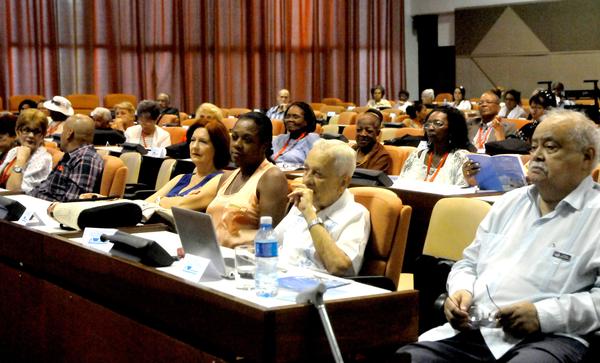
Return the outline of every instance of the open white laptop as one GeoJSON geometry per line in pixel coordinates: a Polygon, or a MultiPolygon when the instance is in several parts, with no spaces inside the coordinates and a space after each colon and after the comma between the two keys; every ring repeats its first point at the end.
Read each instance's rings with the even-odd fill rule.
{"type": "Polygon", "coordinates": [[[213,275],[213,277],[221,277],[229,279],[234,279],[234,258],[223,258],[212,221],[211,216],[205,213],[195,211],[176,207],[172,207],[172,211],[177,231],[186,254],[190,254],[208,259],[211,261],[207,269],[206,274],[213,275]]]}

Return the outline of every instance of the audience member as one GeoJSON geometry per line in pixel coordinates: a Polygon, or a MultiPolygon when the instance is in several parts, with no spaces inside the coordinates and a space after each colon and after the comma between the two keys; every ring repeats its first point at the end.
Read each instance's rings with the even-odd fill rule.
{"type": "Polygon", "coordinates": [[[10,190],[20,190],[26,192],[30,191],[48,177],[52,168],[52,157],[46,150],[43,145],[44,141],[44,136],[47,130],[47,121],[44,113],[34,108],[30,108],[22,111],[19,115],[15,125],[17,141],[21,144],[9,150],[0,168],[0,187],[10,190]]]}
{"type": "Polygon", "coordinates": [[[228,165],[230,158],[230,135],[224,124],[215,120],[199,121],[188,128],[188,133],[192,134],[188,140],[191,159],[195,166],[195,172],[190,174],[183,174],[175,177],[154,194],[145,200],[157,204],[164,208],[178,207],[204,211],[215,196],[222,172],[221,170],[228,165]]]}
{"type": "Polygon", "coordinates": [[[266,114],[271,120],[275,119],[282,120],[285,112],[290,101],[290,92],[286,89],[281,89],[278,94],[278,104],[272,107],[268,110],[266,114]]]}
{"type": "Polygon", "coordinates": [[[386,149],[380,143],[378,139],[380,133],[383,116],[377,109],[370,109],[365,112],[358,115],[356,127],[356,145],[353,147],[356,152],[356,167],[383,171],[389,175],[392,164],[392,160],[390,155],[386,149]]]}
{"type": "Polygon", "coordinates": [[[195,115],[195,120],[206,121],[214,120],[222,122],[223,118],[223,113],[221,109],[215,105],[211,103],[203,103],[197,108],[195,115]]]}
{"type": "Polygon", "coordinates": [[[492,141],[499,141],[503,140],[507,137],[516,133],[516,129],[514,124],[502,120],[498,115],[500,108],[500,100],[499,95],[496,90],[488,90],[481,95],[479,102],[479,111],[482,118],[473,120],[469,125],[469,138],[475,146],[481,152],[485,150],[485,143],[492,141]]]}
{"type": "Polygon", "coordinates": [[[143,145],[145,149],[156,148],[163,148],[171,145],[170,134],[166,131],[156,125],[160,112],[158,104],[154,101],[148,100],[143,100],[138,104],[137,111],[137,115],[139,120],[139,124],[128,128],[125,132],[126,142],[131,143],[137,143],[143,145]]]}
{"type": "Polygon", "coordinates": [[[289,264],[326,272],[336,275],[357,275],[361,267],[365,248],[370,232],[370,222],[369,213],[364,206],[354,201],[353,195],[347,189],[354,171],[355,153],[346,143],[338,140],[319,140],[309,153],[305,163],[305,173],[303,177],[303,184],[297,186],[288,198],[294,205],[287,215],[275,229],[282,244],[282,260],[289,264]]]}
{"type": "Polygon", "coordinates": [[[419,101],[415,101],[413,105],[411,105],[406,108],[406,112],[409,118],[402,121],[405,126],[410,128],[423,129],[423,123],[425,119],[429,113],[429,111],[426,106],[419,101]]]}
{"type": "Polygon", "coordinates": [[[68,118],[64,123],[60,147],[65,154],[47,178],[38,186],[31,190],[29,194],[35,197],[51,201],[63,202],[78,199],[81,194],[99,190],[104,163],[102,157],[96,153],[92,143],[94,132],[94,121],[89,117],[81,114],[77,114],[68,118]]]}
{"type": "Polygon", "coordinates": [[[531,138],[536,127],[545,119],[547,111],[556,106],[556,101],[554,95],[548,91],[541,91],[531,97],[529,101],[530,114],[532,122],[521,127],[515,136],[531,144],[531,138]]]}
{"type": "Polygon", "coordinates": [[[272,153],[272,125],[270,120],[265,114],[257,112],[249,112],[241,116],[231,131],[231,158],[240,167],[232,171],[226,171],[221,178],[217,194],[207,209],[207,213],[211,214],[220,244],[229,247],[252,243],[259,226],[260,216],[271,216],[273,220],[273,225],[277,225],[284,215],[286,210],[288,185],[285,175],[269,160],[272,153]]]}
{"type": "Polygon", "coordinates": [[[400,90],[398,94],[398,100],[393,107],[394,109],[398,109],[404,113],[406,113],[406,108],[411,105],[413,104],[409,100],[409,92],[406,90],[400,90]]]}
{"type": "Polygon", "coordinates": [[[432,107],[433,103],[435,99],[435,94],[433,89],[425,89],[421,94],[421,102],[428,107],[432,107]]]}
{"type": "Polygon", "coordinates": [[[25,109],[32,108],[37,108],[37,102],[33,100],[29,99],[24,99],[26,100],[21,101],[18,107],[18,111],[19,113],[25,109]]]}
{"type": "Polygon", "coordinates": [[[510,89],[504,93],[504,104],[499,111],[498,116],[504,118],[515,119],[526,118],[528,113],[521,107],[521,94],[518,90],[510,89]]]}
{"type": "Polygon", "coordinates": [[[290,103],[284,114],[284,121],[287,133],[279,135],[273,138],[272,146],[274,154],[273,159],[276,163],[281,164],[286,163],[302,165],[308,153],[316,141],[320,139],[319,135],[314,133],[317,121],[311,106],[304,102],[298,102],[290,103]]]}
{"type": "Polygon", "coordinates": [[[126,101],[118,104],[114,106],[115,114],[115,119],[111,127],[116,130],[124,132],[128,128],[134,126],[136,118],[135,114],[136,110],[132,103],[126,101]]]}
{"type": "Polygon", "coordinates": [[[18,145],[16,137],[16,126],[17,116],[16,116],[9,112],[0,112],[0,164],[3,163],[9,150],[18,145]]]}
{"type": "Polygon", "coordinates": [[[554,95],[556,104],[551,107],[557,107],[562,108],[568,105],[572,105],[576,104],[572,101],[566,98],[564,92],[564,84],[561,82],[553,82],[551,86],[553,95],[554,95]]]}
{"type": "MultiPolygon", "coordinates": [[[[179,115],[179,111],[177,108],[171,107],[170,102],[170,95],[166,93],[159,93],[156,100],[158,104],[160,109],[160,113],[157,122],[157,123],[162,126],[161,119],[164,115],[175,115],[178,117],[174,123],[178,125],[180,124],[179,115]]],[[[167,124],[172,124],[170,123],[164,123],[167,124]]]]}
{"type": "Polygon", "coordinates": [[[459,86],[455,88],[453,95],[454,101],[452,105],[456,108],[462,111],[467,111],[471,110],[471,103],[468,99],[464,98],[466,97],[466,92],[464,87],[463,86],[459,86]]]}
{"type": "Polygon", "coordinates": [[[600,328],[598,302],[600,298],[600,251],[597,247],[600,233],[596,223],[600,217],[600,186],[592,180],[590,173],[597,164],[599,137],[597,127],[582,114],[573,111],[555,110],[534,131],[528,178],[533,185],[509,192],[496,202],[479,227],[473,243],[463,251],[463,258],[452,267],[447,283],[449,297],[445,302],[444,311],[449,323],[423,334],[418,342],[400,349],[399,355],[410,355],[412,362],[446,361],[451,362],[475,361],[530,362],[577,362],[582,360],[588,348],[582,336],[600,328]],[[489,324],[481,326],[474,320],[474,306],[489,324]]]}
{"type": "Polygon", "coordinates": [[[49,116],[51,120],[50,124],[48,125],[47,132],[46,136],[50,136],[54,134],[58,134],[62,133],[63,127],[63,123],[68,117],[73,115],[75,113],[69,100],[61,96],[55,96],[50,100],[44,102],[44,106],[49,112],[49,116]]]}
{"type": "Polygon", "coordinates": [[[112,116],[109,109],[102,107],[97,107],[92,111],[90,115],[94,121],[95,128],[93,142],[94,145],[104,145],[106,144],[113,145],[121,144],[126,141],[123,132],[111,128],[112,116]]]}
{"type": "Polygon", "coordinates": [[[424,127],[428,141],[427,149],[416,150],[407,158],[400,175],[400,179],[422,180],[430,182],[467,186],[467,182],[463,176],[462,166],[467,160],[469,143],[465,118],[462,112],[452,107],[445,106],[436,109],[430,113],[425,121],[424,127]]]}
{"type": "Polygon", "coordinates": [[[391,104],[385,97],[385,88],[381,85],[377,85],[370,89],[371,99],[368,101],[366,106],[372,108],[381,109],[390,108],[391,104]]]}

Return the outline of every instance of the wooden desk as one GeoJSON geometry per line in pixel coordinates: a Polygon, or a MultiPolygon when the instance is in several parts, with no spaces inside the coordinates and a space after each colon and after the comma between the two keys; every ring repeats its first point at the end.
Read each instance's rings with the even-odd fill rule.
{"type": "MultiPolygon", "coordinates": [[[[265,308],[220,292],[189,283],[148,267],[93,251],[61,237],[42,233],[0,220],[0,280],[0,355],[15,357],[14,361],[117,362],[146,361],[234,361],[239,356],[250,362],[320,362],[333,360],[316,309],[310,305],[296,305],[278,308],[265,308]]],[[[344,299],[328,303],[327,309],[342,352],[349,361],[359,353],[376,354],[383,352],[389,353],[402,344],[417,340],[417,291],[389,293],[357,299],[344,299]]]]}

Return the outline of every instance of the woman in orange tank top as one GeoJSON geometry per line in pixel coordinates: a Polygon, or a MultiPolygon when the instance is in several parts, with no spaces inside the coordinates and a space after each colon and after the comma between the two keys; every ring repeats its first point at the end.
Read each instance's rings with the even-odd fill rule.
{"type": "Polygon", "coordinates": [[[238,245],[252,243],[259,226],[260,216],[271,216],[275,227],[284,216],[287,204],[288,185],[285,176],[270,160],[272,153],[272,123],[263,113],[251,112],[240,116],[232,130],[231,157],[239,168],[224,173],[221,179],[216,197],[207,208],[207,213],[211,214],[220,244],[227,247],[234,247],[238,245]]]}

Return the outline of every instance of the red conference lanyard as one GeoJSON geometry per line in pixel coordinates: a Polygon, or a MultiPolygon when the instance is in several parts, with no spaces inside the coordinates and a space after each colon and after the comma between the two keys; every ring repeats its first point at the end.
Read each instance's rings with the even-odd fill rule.
{"type": "MultiPolygon", "coordinates": [[[[291,139],[291,136],[290,136],[284,145],[279,151],[273,158],[274,161],[278,159],[286,150],[288,146],[291,139]]],[[[304,134],[303,132],[297,140],[296,138],[296,144],[294,144],[294,146],[308,134],[305,131],[304,134]]]]}
{"type": "Polygon", "coordinates": [[[431,152],[430,156],[429,154],[427,169],[426,175],[424,180],[428,182],[433,182],[435,179],[440,170],[443,166],[449,153],[447,152],[438,163],[435,173],[433,174],[431,178],[428,178],[429,173],[433,162],[433,152],[431,152]]]}
{"type": "Polygon", "coordinates": [[[476,147],[481,150],[484,146],[485,141],[487,141],[492,130],[492,127],[490,127],[484,132],[482,132],[482,127],[480,127],[477,134],[476,139],[476,147]]]}

